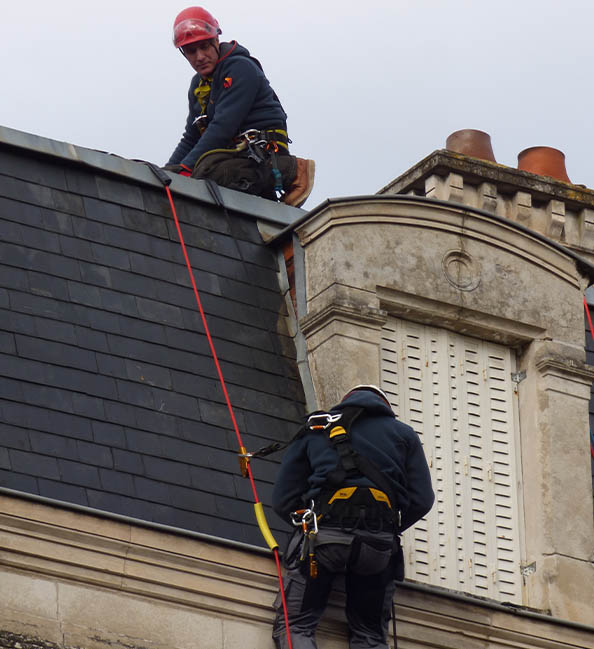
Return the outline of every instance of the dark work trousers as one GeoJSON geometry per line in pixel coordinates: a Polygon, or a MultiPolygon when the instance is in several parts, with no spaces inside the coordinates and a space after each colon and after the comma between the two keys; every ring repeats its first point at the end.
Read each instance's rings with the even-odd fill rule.
{"type": "MultiPolygon", "coordinates": [[[[321,529],[319,543],[316,547],[315,554],[318,565],[318,577],[310,578],[307,574],[308,562],[303,566],[287,566],[284,587],[293,649],[316,649],[315,632],[326,606],[336,575],[344,575],[346,594],[346,615],[349,632],[349,649],[388,649],[387,639],[396,577],[402,578],[402,554],[398,543],[394,553],[394,535],[384,532],[375,534],[328,529],[321,529]]],[[[277,649],[289,649],[280,592],[275,601],[276,616],[273,628],[273,636],[277,649]]],[[[291,543],[286,553],[290,561],[291,543]]]]}
{"type": "MultiPolygon", "coordinates": [[[[258,162],[251,157],[248,150],[215,150],[204,155],[195,167],[192,174],[192,178],[209,178],[221,186],[270,199],[277,200],[274,190],[275,181],[272,170],[271,158],[268,153],[264,154],[266,158],[262,162],[258,162]]],[[[285,149],[279,148],[276,158],[276,163],[282,177],[283,190],[287,191],[295,179],[297,171],[297,160],[295,156],[290,155],[285,149]]]]}

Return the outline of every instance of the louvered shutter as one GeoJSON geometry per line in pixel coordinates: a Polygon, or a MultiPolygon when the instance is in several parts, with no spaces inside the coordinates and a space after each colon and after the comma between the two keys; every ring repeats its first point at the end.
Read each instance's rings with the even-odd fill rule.
{"type": "Polygon", "coordinates": [[[517,422],[514,406],[514,385],[510,377],[515,368],[513,353],[503,346],[463,336],[438,328],[390,318],[383,329],[382,344],[382,387],[387,393],[398,416],[420,434],[432,473],[436,502],[430,514],[403,535],[407,577],[418,581],[499,600],[521,603],[520,549],[517,463],[516,450],[517,422]]]}

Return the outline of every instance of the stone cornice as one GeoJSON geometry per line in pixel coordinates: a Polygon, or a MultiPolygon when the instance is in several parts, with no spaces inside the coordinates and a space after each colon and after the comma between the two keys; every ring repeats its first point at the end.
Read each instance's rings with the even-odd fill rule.
{"type": "Polygon", "coordinates": [[[380,309],[375,309],[371,307],[355,307],[351,305],[338,303],[332,303],[319,310],[308,314],[300,320],[300,327],[305,336],[311,336],[322,328],[330,321],[337,320],[344,322],[367,325],[373,328],[380,328],[385,324],[387,316],[386,312],[380,309]]]}
{"type": "Polygon", "coordinates": [[[543,357],[537,360],[535,364],[537,369],[543,374],[548,374],[581,381],[589,385],[594,381],[594,367],[581,362],[577,362],[571,359],[543,357]]]}
{"type": "Polygon", "coordinates": [[[426,298],[394,289],[378,287],[377,292],[381,307],[391,314],[411,320],[445,328],[504,344],[513,346],[520,345],[543,336],[546,330],[526,323],[511,320],[487,313],[483,313],[457,305],[426,298]]]}

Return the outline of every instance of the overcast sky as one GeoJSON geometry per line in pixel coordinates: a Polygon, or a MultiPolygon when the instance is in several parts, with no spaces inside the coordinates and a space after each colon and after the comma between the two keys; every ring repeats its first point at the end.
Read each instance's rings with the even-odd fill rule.
{"type": "MultiPolygon", "coordinates": [[[[501,0],[492,3],[481,0],[374,0],[351,2],[332,0],[281,2],[277,0],[229,0],[206,6],[220,21],[224,40],[236,39],[259,58],[288,115],[293,154],[317,161],[316,187],[305,206],[311,208],[328,197],[371,194],[437,148],[443,148],[447,134],[462,128],[477,128],[491,134],[495,156],[500,163],[516,167],[518,152],[530,146],[549,145],[565,151],[568,174],[572,181],[594,187],[592,83],[594,6],[591,0],[501,0]]],[[[1,80],[0,125],[125,156],[164,163],[180,138],[187,111],[186,93],[193,71],[171,43],[172,19],[188,4],[161,0],[53,0],[3,3],[0,20],[1,80]]]]}

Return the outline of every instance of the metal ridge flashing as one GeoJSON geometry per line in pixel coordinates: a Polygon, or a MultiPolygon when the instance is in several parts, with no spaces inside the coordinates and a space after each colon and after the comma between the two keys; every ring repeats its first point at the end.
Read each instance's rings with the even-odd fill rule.
{"type": "MultiPolygon", "coordinates": [[[[78,146],[13,129],[0,125],[0,145],[23,150],[34,154],[61,159],[72,164],[80,165],[99,170],[126,179],[154,187],[163,186],[143,161],[124,158],[119,155],[78,146]]],[[[286,226],[297,220],[304,214],[304,210],[222,187],[220,189],[225,205],[228,209],[282,226],[286,226]]],[[[210,204],[217,204],[203,181],[172,174],[171,190],[179,195],[210,204]]]]}
{"type": "Polygon", "coordinates": [[[579,270],[594,284],[594,265],[587,261],[571,250],[539,233],[521,224],[499,216],[482,209],[469,206],[465,204],[419,196],[413,196],[402,194],[374,194],[345,197],[329,198],[319,204],[310,211],[304,214],[300,218],[283,229],[265,244],[272,245],[281,241],[298,227],[328,206],[360,201],[381,202],[412,202],[451,207],[486,217],[501,224],[518,230],[548,245],[566,255],[574,260],[579,270]]]}

